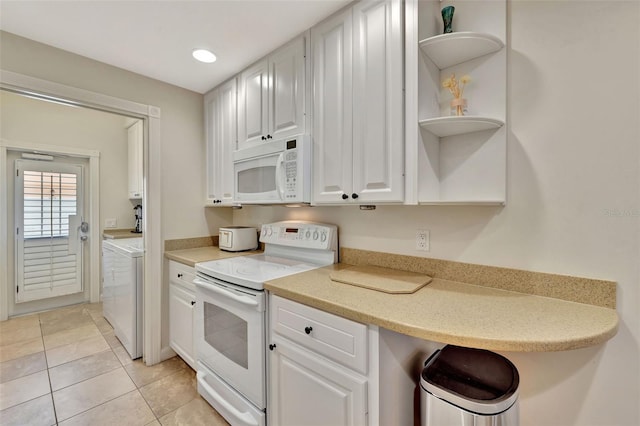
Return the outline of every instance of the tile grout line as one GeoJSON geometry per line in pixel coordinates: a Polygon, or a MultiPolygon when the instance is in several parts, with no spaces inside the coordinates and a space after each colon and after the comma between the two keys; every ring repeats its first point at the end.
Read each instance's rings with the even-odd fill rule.
{"type": "Polygon", "coordinates": [[[44,339],[44,336],[40,314],[38,314],[38,322],[40,330],[40,334],[42,341],[43,348],[43,352],[45,359],[45,363],[49,385],[51,401],[54,416],[55,424],[57,426],[58,424],[58,420],[56,406],[55,401],[53,397],[53,391],[51,381],[50,372],[47,355],[44,339]]]}

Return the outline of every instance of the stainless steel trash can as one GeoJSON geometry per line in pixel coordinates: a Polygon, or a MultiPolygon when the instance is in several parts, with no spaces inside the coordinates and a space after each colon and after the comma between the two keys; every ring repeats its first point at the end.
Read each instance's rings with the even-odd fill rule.
{"type": "Polygon", "coordinates": [[[505,357],[489,351],[448,345],[434,353],[426,362],[421,375],[421,426],[518,426],[519,422],[518,397],[519,375],[515,366],[505,357]]]}

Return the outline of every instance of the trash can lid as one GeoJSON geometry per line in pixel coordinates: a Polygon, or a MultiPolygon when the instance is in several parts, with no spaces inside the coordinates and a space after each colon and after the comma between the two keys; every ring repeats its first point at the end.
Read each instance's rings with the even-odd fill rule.
{"type": "Polygon", "coordinates": [[[460,347],[448,345],[431,356],[422,372],[421,387],[435,396],[467,410],[481,414],[497,414],[510,408],[517,399],[519,376],[517,369],[509,360],[498,354],[485,350],[460,347]]]}

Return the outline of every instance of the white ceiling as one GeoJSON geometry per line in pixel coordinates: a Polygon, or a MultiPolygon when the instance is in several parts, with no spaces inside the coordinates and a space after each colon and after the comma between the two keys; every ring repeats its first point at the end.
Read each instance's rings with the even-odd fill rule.
{"type": "Polygon", "coordinates": [[[88,0],[60,1],[2,0],[0,4],[0,29],[24,37],[203,94],[253,62],[347,4],[352,0],[242,0],[104,1],[88,0]],[[190,54],[194,48],[208,48],[218,56],[216,63],[206,64],[195,61],[190,54]]]}

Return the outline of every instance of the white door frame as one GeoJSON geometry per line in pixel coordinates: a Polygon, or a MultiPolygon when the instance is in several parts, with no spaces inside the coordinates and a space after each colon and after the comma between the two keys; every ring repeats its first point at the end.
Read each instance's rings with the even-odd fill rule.
{"type": "MultiPolygon", "coordinates": [[[[144,337],[143,348],[145,363],[151,365],[160,362],[161,340],[162,232],[161,221],[161,165],[160,108],[109,96],[0,69],[0,88],[39,98],[60,101],[68,104],[116,113],[137,118],[143,119],[147,130],[144,143],[144,189],[143,210],[155,214],[146,216],[143,226],[145,246],[144,279],[144,337]]],[[[98,223],[99,212],[98,208],[99,188],[93,186],[99,172],[99,156],[90,156],[91,175],[90,202],[90,215],[92,223],[90,238],[90,262],[94,265],[100,265],[100,246],[101,242],[98,223]]],[[[0,271],[6,271],[0,274],[0,321],[8,319],[8,294],[7,257],[6,250],[0,250],[0,271]]],[[[6,179],[1,179],[0,190],[0,241],[7,241],[7,196],[6,179]]],[[[90,283],[90,302],[99,302],[100,268],[92,268],[90,283]]],[[[8,142],[2,141],[0,145],[0,176],[7,176],[6,163],[8,142]]],[[[39,146],[38,151],[52,151],[52,146],[39,146]]]]}

